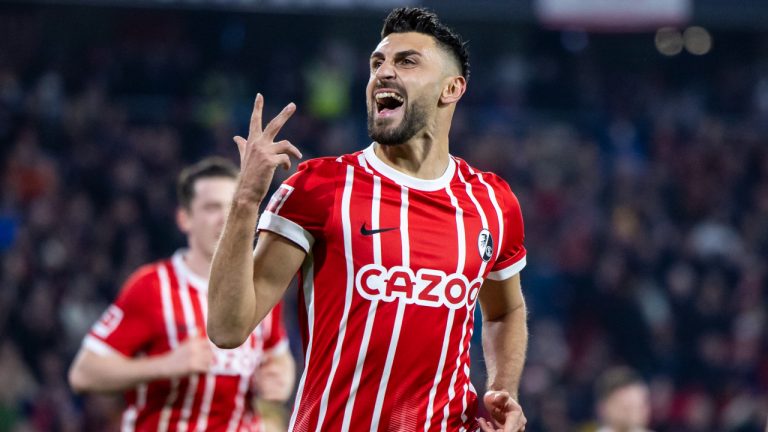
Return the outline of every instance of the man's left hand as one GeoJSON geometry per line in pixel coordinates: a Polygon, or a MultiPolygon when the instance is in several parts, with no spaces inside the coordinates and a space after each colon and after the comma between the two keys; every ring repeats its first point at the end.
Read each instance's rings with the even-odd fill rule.
{"type": "Polygon", "coordinates": [[[519,404],[507,391],[487,391],[484,397],[484,401],[486,408],[493,418],[490,422],[482,418],[478,419],[482,432],[524,432],[527,421],[519,404]]]}

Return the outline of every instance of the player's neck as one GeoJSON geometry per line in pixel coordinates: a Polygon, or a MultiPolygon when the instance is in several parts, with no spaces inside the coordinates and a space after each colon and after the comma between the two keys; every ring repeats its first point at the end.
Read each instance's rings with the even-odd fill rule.
{"type": "Polygon", "coordinates": [[[401,144],[393,145],[382,145],[377,143],[374,148],[376,156],[386,164],[399,171],[412,177],[428,180],[436,179],[443,175],[449,164],[448,137],[446,136],[439,139],[427,134],[413,138],[401,144]]]}
{"type": "Polygon", "coordinates": [[[184,256],[184,262],[191,272],[200,277],[208,281],[210,274],[211,258],[206,256],[204,253],[194,248],[190,248],[184,256]]]}

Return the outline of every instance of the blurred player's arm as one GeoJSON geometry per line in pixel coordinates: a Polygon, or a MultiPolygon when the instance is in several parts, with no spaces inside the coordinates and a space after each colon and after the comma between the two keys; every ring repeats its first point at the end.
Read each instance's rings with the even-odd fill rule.
{"type": "Polygon", "coordinates": [[[260,206],[270,185],[277,166],[290,167],[290,154],[300,159],[301,153],[287,141],[274,142],[276,135],[295,110],[295,104],[290,104],[262,130],[263,97],[258,94],[251,119],[248,138],[235,137],[241,160],[241,174],[229,214],[212,262],[208,295],[209,305],[208,336],[220,348],[233,348],[241,345],[256,326],[278,302],[307,253],[297,245],[278,235],[262,232],[256,250],[252,252],[253,244],[260,206]]]}
{"type": "Polygon", "coordinates": [[[505,420],[517,426],[508,430],[517,430],[524,425],[525,419],[518,403],[518,389],[526,354],[528,334],[527,327],[527,312],[521,288],[520,275],[519,274],[502,281],[486,279],[480,291],[479,300],[483,315],[482,342],[488,376],[488,391],[485,396],[484,401],[494,419],[507,427],[505,420]]]}
{"type": "Polygon", "coordinates": [[[159,379],[166,379],[180,377],[196,373],[206,373],[213,360],[213,354],[206,338],[192,338],[184,341],[176,349],[160,355],[134,358],[128,357],[117,351],[102,349],[96,351],[85,345],[79,351],[69,371],[68,377],[71,388],[76,392],[114,392],[130,389],[140,384],[159,379]]]}

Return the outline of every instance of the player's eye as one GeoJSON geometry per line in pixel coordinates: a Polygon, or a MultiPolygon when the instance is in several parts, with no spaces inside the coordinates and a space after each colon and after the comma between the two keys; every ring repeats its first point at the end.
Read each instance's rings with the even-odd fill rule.
{"type": "Polygon", "coordinates": [[[381,60],[373,60],[371,63],[371,69],[375,70],[379,68],[381,66],[382,62],[381,60]]]}
{"type": "Polygon", "coordinates": [[[411,66],[416,64],[416,61],[409,57],[408,57],[401,59],[400,63],[407,66],[411,66]]]}

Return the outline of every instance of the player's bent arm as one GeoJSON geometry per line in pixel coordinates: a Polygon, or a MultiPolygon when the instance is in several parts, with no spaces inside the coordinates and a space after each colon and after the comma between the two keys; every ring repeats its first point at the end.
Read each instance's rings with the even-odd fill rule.
{"type": "Polygon", "coordinates": [[[207,325],[208,337],[220,348],[234,348],[240,346],[271,309],[276,305],[303,261],[306,253],[301,247],[279,235],[264,231],[260,235],[256,250],[252,252],[254,232],[258,215],[258,205],[252,204],[241,205],[235,202],[226,223],[225,228],[214,255],[211,271],[208,294],[209,306],[209,313],[207,325]]]}
{"type": "Polygon", "coordinates": [[[128,357],[117,351],[111,350],[107,352],[96,352],[86,346],[81,347],[69,371],[68,377],[71,388],[76,392],[112,392],[121,391],[133,388],[140,384],[159,379],[175,378],[193,373],[199,373],[206,372],[213,360],[213,355],[208,342],[203,338],[186,339],[177,349],[160,355],[134,358],[128,357]]]}
{"type": "Polygon", "coordinates": [[[482,343],[485,357],[488,376],[488,390],[504,390],[517,400],[519,383],[525,360],[528,336],[527,325],[527,311],[522,293],[519,273],[503,281],[485,280],[479,294],[479,301],[483,314],[482,343]]]}

